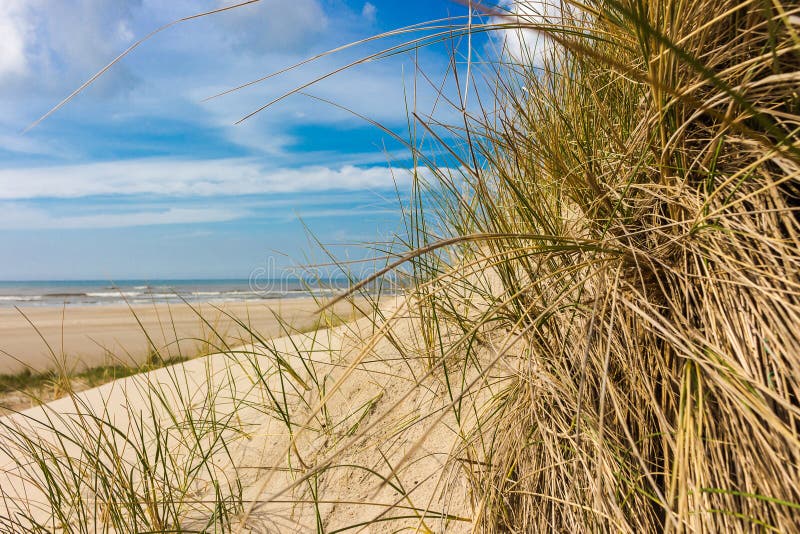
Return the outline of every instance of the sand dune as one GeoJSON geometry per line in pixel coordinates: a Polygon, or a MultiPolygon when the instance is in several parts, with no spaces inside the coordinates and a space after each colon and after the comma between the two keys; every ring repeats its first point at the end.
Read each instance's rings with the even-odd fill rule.
{"type": "MultiPolygon", "coordinates": [[[[462,473],[445,469],[445,460],[458,448],[460,424],[454,421],[439,381],[425,373],[424,364],[398,358],[397,339],[413,345],[416,334],[410,318],[393,322],[391,336],[370,337],[375,325],[368,318],[341,326],[277,339],[262,346],[246,346],[231,353],[214,355],[124,379],[0,420],[0,469],[3,494],[0,516],[23,511],[52,526],[53,509],[44,497],[55,485],[83,499],[83,509],[107,510],[101,502],[108,494],[97,489],[102,470],[89,469],[84,480],[67,476],[44,479],[40,467],[19,460],[31,456],[31,451],[47,450],[50,458],[70,458],[77,466],[93,462],[85,443],[113,443],[125,476],[117,484],[142,478],[158,468],[158,462],[142,470],[142,457],[158,458],[157,446],[170,433],[167,465],[174,466],[159,474],[158,481],[181,480],[181,488],[191,488],[191,494],[181,493],[188,503],[181,510],[181,528],[201,528],[222,496],[238,495],[243,504],[231,522],[246,532],[314,532],[320,524],[328,533],[378,519],[366,532],[395,532],[403,528],[431,532],[461,532],[468,528],[469,493],[462,473]],[[196,438],[186,420],[224,422],[217,438],[196,438]],[[201,469],[193,469],[198,441],[210,446],[210,461],[201,469]],[[53,440],[54,430],[72,439],[53,440]],[[224,437],[225,447],[212,447],[224,437]],[[120,433],[108,432],[112,424],[120,433]]],[[[164,482],[158,490],[176,500],[173,487],[164,482]]],[[[54,469],[63,476],[70,470],[65,462],[54,469]]]]}

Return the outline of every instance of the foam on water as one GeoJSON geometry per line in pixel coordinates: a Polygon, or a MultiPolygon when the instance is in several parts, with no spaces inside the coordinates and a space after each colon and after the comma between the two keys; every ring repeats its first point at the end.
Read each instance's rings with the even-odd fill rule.
{"type": "Polygon", "coordinates": [[[130,280],[111,283],[107,281],[64,281],[0,282],[0,307],[11,307],[19,305],[34,306],[91,305],[174,303],[184,301],[192,303],[209,302],[251,301],[302,297],[310,294],[327,295],[341,291],[346,285],[346,281],[333,281],[329,287],[317,287],[316,283],[293,280],[260,281],[259,286],[253,286],[249,280],[130,280]]]}

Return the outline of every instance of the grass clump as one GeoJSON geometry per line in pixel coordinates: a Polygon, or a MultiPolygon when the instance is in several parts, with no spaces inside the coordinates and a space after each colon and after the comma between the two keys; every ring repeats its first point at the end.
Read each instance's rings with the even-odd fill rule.
{"type": "Polygon", "coordinates": [[[447,384],[463,383],[464,368],[476,367],[485,378],[472,386],[491,392],[478,421],[465,435],[462,454],[481,467],[469,470],[475,496],[475,529],[487,532],[571,532],[795,531],[800,507],[800,405],[798,401],[800,300],[800,65],[800,8],[790,2],[657,0],[652,2],[604,0],[584,3],[567,1],[536,14],[520,9],[516,15],[484,7],[491,27],[536,33],[552,45],[537,53],[509,58],[494,74],[496,104],[464,114],[466,127],[447,129],[451,142],[433,122],[419,119],[461,165],[457,171],[431,166],[438,207],[417,210],[414,239],[436,251],[407,257],[418,276],[417,298],[430,333],[426,336],[432,363],[445,370],[447,384]]]}
{"type": "MultiPolygon", "coordinates": [[[[9,387],[65,383],[61,400],[0,418],[0,529],[23,532],[235,532],[242,527],[245,507],[256,501],[245,493],[264,470],[274,470],[287,477],[299,476],[315,453],[302,442],[284,455],[277,450],[301,429],[328,442],[357,429],[361,421],[349,414],[333,419],[327,410],[310,419],[307,415],[321,400],[337,366],[326,333],[306,332],[305,321],[295,328],[293,320],[276,317],[283,338],[276,342],[261,335],[251,326],[249,318],[235,317],[220,309],[220,313],[235,324],[238,337],[227,335],[203,317],[208,333],[202,338],[176,339],[158,347],[143,327],[152,349],[142,366],[121,368],[127,378],[90,391],[76,386],[80,377],[90,380],[118,371],[115,365],[79,373],[9,376],[9,387]],[[196,341],[205,357],[186,357],[180,347],[192,345],[196,341]]],[[[259,531],[284,528],[293,512],[285,509],[315,504],[314,485],[300,487],[297,504],[283,505],[277,514],[247,514],[248,527],[259,531]]],[[[318,326],[339,324],[357,311],[341,306],[314,319],[318,326]]]]}
{"type": "Polygon", "coordinates": [[[95,366],[67,374],[56,371],[34,372],[28,369],[16,374],[8,374],[0,375],[0,410],[10,410],[15,411],[33,405],[57,399],[72,393],[95,387],[123,378],[185,361],[190,358],[183,356],[173,356],[160,360],[151,356],[140,366],[117,364],[95,366]]]}
{"type": "MultiPolygon", "coordinates": [[[[135,459],[120,463],[117,438],[109,440],[102,414],[95,416],[96,433],[60,433],[80,445],[81,464],[69,463],[69,448],[38,442],[18,430],[16,445],[38,468],[27,472],[47,494],[51,522],[67,529],[86,518],[117,529],[234,530],[262,522],[290,529],[301,506],[312,506],[315,531],[338,532],[399,522],[415,531],[542,532],[706,532],[796,531],[800,500],[800,406],[798,399],[800,294],[800,8],[785,1],[600,0],[580,3],[566,0],[537,14],[535,3],[514,12],[479,5],[484,20],[439,22],[432,29],[455,37],[500,31],[542,36],[549,45],[538,52],[514,46],[488,71],[494,102],[468,72],[474,103],[467,105],[467,90],[442,100],[455,108],[463,123],[447,126],[415,113],[409,127],[415,166],[427,163],[430,173],[417,175],[402,242],[411,250],[377,274],[405,265],[412,281],[406,299],[392,310],[375,309],[354,357],[345,363],[291,337],[282,351],[252,335],[260,350],[220,346],[219,368],[210,360],[201,402],[188,394],[177,403],[159,386],[147,383],[144,396],[153,415],[137,424],[127,444],[135,459]],[[282,462],[242,466],[231,453],[234,441],[255,435],[248,412],[282,427],[274,447],[282,462]],[[394,491],[394,499],[369,503],[380,510],[369,520],[331,527],[327,520],[332,509],[362,503],[383,490],[394,491]],[[402,482],[409,464],[437,457],[425,445],[447,436],[459,437],[443,465],[432,461],[425,476],[402,482]],[[367,478],[382,481],[376,492],[330,494],[327,481],[350,468],[367,474],[343,479],[361,489],[367,478]],[[347,388],[355,373],[367,370],[383,381],[385,394],[347,388]],[[471,514],[440,505],[458,471],[470,492],[455,493],[471,514]],[[398,408],[413,396],[428,399],[429,413],[403,414],[398,408]],[[339,393],[355,400],[349,413],[337,414],[330,401],[339,393]],[[413,492],[429,477],[440,480],[422,500],[413,492]],[[360,444],[379,451],[378,462],[353,454],[360,444]],[[75,488],[75,473],[90,474],[95,486],[75,488]],[[293,508],[283,516],[272,514],[270,506],[285,501],[293,508]],[[202,472],[206,492],[193,492],[202,472]],[[403,375],[405,391],[394,385],[403,375]]],[[[171,391],[191,393],[194,382],[177,376],[171,391]]],[[[58,430],[58,423],[48,420],[36,423],[58,430]]]]}

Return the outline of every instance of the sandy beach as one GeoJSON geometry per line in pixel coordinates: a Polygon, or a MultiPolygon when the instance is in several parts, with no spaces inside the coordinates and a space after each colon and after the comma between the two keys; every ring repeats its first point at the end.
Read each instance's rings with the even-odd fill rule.
{"type": "MultiPolygon", "coordinates": [[[[147,337],[166,357],[181,354],[189,358],[207,346],[202,340],[217,341],[214,330],[231,342],[250,342],[252,336],[225,313],[241,319],[262,337],[269,338],[287,334],[283,320],[293,329],[303,331],[318,325],[317,303],[310,297],[198,305],[193,309],[185,304],[157,304],[128,307],[123,305],[48,307],[21,307],[23,314],[12,308],[0,308],[0,374],[12,374],[28,369],[39,371],[54,368],[54,354],[63,360],[70,370],[115,363],[141,364],[151,348],[147,337]]],[[[344,303],[336,307],[335,313],[345,315],[353,310],[349,304],[344,303]]]]}
{"type": "MultiPolygon", "coordinates": [[[[158,439],[169,441],[167,470],[158,474],[164,499],[187,499],[179,521],[182,528],[201,530],[219,491],[245,504],[231,518],[231,526],[246,532],[313,532],[321,516],[330,532],[376,521],[382,528],[368,532],[388,532],[418,527],[421,523],[432,532],[465,533],[470,528],[468,486],[460,472],[446,469],[448,454],[460,444],[459,423],[449,414],[431,418],[448,404],[435,377],[424,378],[424,362],[399,357],[417,344],[417,326],[408,317],[394,322],[390,331],[364,346],[374,329],[369,317],[335,327],[281,337],[226,354],[215,354],[119,380],[0,419],[0,483],[5,489],[0,518],[20,514],[53,527],[58,523],[47,500],[48,485],[39,466],[16,461],[33,450],[50,451],[61,457],[83,459],[87,450],[120,450],[119,464],[136,482],[142,478],[137,460],[154,455],[158,439]],[[198,423],[211,424],[212,419],[227,422],[219,435],[225,444],[211,448],[205,469],[194,469],[198,423]],[[285,414],[295,423],[288,426],[280,417],[264,417],[278,396],[285,414]],[[317,498],[302,481],[314,476],[317,498]],[[187,479],[193,494],[177,496],[187,479]],[[323,419],[315,410],[324,397],[326,406],[323,419]],[[425,384],[415,395],[408,392],[420,379],[425,384]],[[53,440],[54,431],[67,439],[53,440]],[[154,429],[165,432],[157,439],[154,429]]],[[[298,319],[314,316],[310,301],[280,302],[284,312],[293,312],[298,319]]],[[[100,481],[89,478],[65,489],[93,500],[92,486],[100,481]]]]}

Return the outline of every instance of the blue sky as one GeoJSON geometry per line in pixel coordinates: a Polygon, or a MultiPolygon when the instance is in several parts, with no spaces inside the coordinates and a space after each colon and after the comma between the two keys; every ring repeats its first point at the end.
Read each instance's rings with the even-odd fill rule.
{"type": "MultiPolygon", "coordinates": [[[[0,279],[244,278],[274,257],[280,265],[307,259],[314,250],[302,221],[342,258],[362,253],[340,244],[387,239],[400,225],[395,184],[404,192],[409,184],[407,153],[388,136],[346,112],[301,95],[293,96],[238,126],[237,120],[284,92],[388,44],[368,45],[332,56],[231,95],[206,102],[202,99],[339,45],[408,24],[467,12],[461,4],[440,0],[395,1],[391,0],[269,0],[176,26],[145,43],[65,107],[23,136],[21,131],[139,37],[172,20],[233,2],[212,0],[2,0],[0,10],[0,279]],[[397,169],[389,172],[387,157],[397,169]]],[[[407,55],[362,65],[313,86],[308,92],[359,112],[402,133],[405,126],[404,84],[410,88],[414,62],[407,55]]],[[[449,63],[445,46],[423,49],[420,61],[433,80],[441,80],[449,63]]],[[[434,93],[420,84],[418,108],[431,109],[434,93]]]]}

